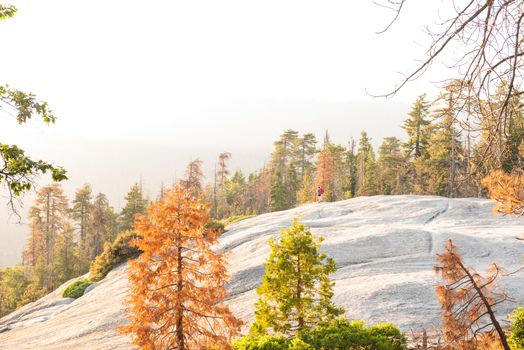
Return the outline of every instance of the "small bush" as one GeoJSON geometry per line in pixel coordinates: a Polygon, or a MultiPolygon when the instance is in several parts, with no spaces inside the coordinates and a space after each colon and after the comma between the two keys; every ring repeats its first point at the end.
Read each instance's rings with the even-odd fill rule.
{"type": "Polygon", "coordinates": [[[287,339],[281,336],[263,335],[250,334],[239,339],[233,343],[233,350],[307,350],[320,349],[324,350],[357,349],[388,350],[403,350],[407,349],[407,340],[397,327],[389,323],[380,323],[367,328],[363,322],[354,321],[350,322],[344,319],[338,319],[332,322],[320,325],[312,329],[302,329],[295,338],[287,339]]]}
{"type": "Polygon", "coordinates": [[[509,342],[512,350],[520,350],[524,349],[524,307],[518,307],[509,317],[511,324],[511,333],[509,337],[509,342]]]}
{"type": "Polygon", "coordinates": [[[253,335],[247,335],[236,340],[232,345],[234,350],[288,350],[290,341],[285,338],[281,336],[275,336],[265,335],[261,336],[253,335]]]}
{"type": "Polygon", "coordinates": [[[304,330],[299,333],[299,338],[317,349],[333,350],[340,349],[359,349],[359,348],[379,350],[403,350],[407,349],[407,340],[397,327],[389,323],[379,324],[366,328],[363,321],[354,321],[350,322],[344,319],[338,319],[330,323],[322,325],[320,325],[314,329],[308,330],[304,330]]]}
{"type": "Polygon", "coordinates": [[[232,216],[228,218],[223,219],[220,221],[223,225],[224,227],[240,221],[256,216],[257,215],[239,215],[235,216],[232,216]]]}
{"type": "Polygon", "coordinates": [[[211,229],[219,233],[220,234],[224,232],[225,231],[225,227],[223,223],[221,221],[211,220],[209,222],[205,224],[205,228],[211,229]]]}
{"type": "Polygon", "coordinates": [[[140,235],[133,231],[124,231],[118,235],[112,244],[107,243],[104,248],[104,250],[100,255],[96,257],[94,262],[91,265],[89,279],[96,282],[103,279],[111,269],[119,264],[131,259],[138,257],[141,253],[139,249],[133,246],[131,242],[136,239],[141,239],[140,235]]]}
{"type": "Polygon", "coordinates": [[[69,285],[64,291],[62,295],[62,297],[67,298],[72,298],[76,299],[84,295],[85,290],[89,285],[93,284],[93,282],[88,280],[77,280],[69,285]]]}

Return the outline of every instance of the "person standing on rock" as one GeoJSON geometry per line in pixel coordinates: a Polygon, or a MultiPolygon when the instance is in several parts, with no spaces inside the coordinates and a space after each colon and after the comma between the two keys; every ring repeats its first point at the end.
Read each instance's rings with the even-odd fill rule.
{"type": "Polygon", "coordinates": [[[318,186],[316,190],[316,196],[317,202],[321,202],[322,201],[322,197],[324,192],[324,190],[322,186],[318,186]]]}

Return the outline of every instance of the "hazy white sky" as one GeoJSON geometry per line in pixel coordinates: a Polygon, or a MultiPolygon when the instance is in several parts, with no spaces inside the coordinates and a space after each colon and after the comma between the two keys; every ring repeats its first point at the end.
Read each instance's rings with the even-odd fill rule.
{"type": "MultiPolygon", "coordinates": [[[[35,121],[19,127],[7,114],[0,115],[0,142],[20,145],[32,156],[52,161],[68,168],[70,180],[64,186],[71,197],[75,188],[86,182],[92,183],[94,190],[107,193],[114,206],[120,207],[128,187],[141,176],[153,197],[162,181],[169,182],[175,176],[181,176],[186,162],[200,156],[209,175],[218,152],[233,152],[232,166],[250,171],[261,167],[278,135],[287,128],[316,133],[319,139],[327,127],[335,142],[345,143],[365,128],[377,145],[385,135],[402,136],[401,123],[415,98],[422,92],[435,93],[430,80],[442,79],[442,72],[435,72],[410,85],[392,100],[372,99],[364,89],[376,93],[388,92],[399,80],[398,72],[408,72],[422,56],[428,39],[421,31],[422,25],[431,24],[442,1],[409,1],[398,23],[387,34],[375,34],[386,25],[393,14],[373,4],[371,0],[349,1],[246,1],[122,1],[54,1],[26,0],[9,2],[20,8],[15,18],[0,23],[0,82],[33,93],[48,101],[59,119],[54,126],[46,127],[35,121]]],[[[2,251],[18,257],[25,227],[7,224],[7,209],[0,207],[0,265],[2,251]]],[[[29,195],[24,202],[27,208],[32,200],[29,195]]]]}

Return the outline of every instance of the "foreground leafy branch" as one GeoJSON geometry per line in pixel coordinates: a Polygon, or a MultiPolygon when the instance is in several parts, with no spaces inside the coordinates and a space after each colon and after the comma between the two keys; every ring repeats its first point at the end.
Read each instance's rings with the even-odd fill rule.
{"type": "MultiPolygon", "coordinates": [[[[33,160],[25,155],[24,151],[15,145],[9,145],[0,143],[0,184],[4,184],[8,191],[9,195],[8,204],[13,212],[17,214],[15,203],[15,199],[19,197],[22,193],[31,189],[34,185],[34,180],[37,175],[41,174],[50,173],[53,181],[62,181],[67,179],[66,170],[63,168],[41,160],[33,160]]],[[[37,100],[35,95],[12,88],[8,85],[0,85],[0,111],[14,116],[19,124],[24,124],[35,115],[40,116],[46,124],[54,123],[57,119],[49,108],[47,102],[37,100]]],[[[14,16],[17,11],[16,7],[9,5],[0,5],[0,21],[14,16]]]]}

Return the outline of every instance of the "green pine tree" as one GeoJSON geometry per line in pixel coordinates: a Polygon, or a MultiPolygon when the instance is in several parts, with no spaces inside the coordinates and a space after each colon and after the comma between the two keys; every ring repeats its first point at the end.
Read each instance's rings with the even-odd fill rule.
{"type": "Polygon", "coordinates": [[[430,103],[425,100],[427,94],[422,94],[417,99],[413,105],[411,111],[407,114],[411,117],[404,121],[402,128],[405,130],[408,136],[408,141],[403,145],[405,149],[406,154],[416,159],[425,156],[427,152],[428,141],[429,137],[429,131],[428,126],[430,125],[429,112],[430,103]]]}
{"type": "Polygon", "coordinates": [[[451,83],[447,85],[436,101],[438,107],[435,111],[433,116],[435,120],[428,148],[428,157],[423,163],[424,171],[428,173],[428,188],[430,193],[442,196],[455,197],[458,192],[458,184],[459,176],[462,171],[463,166],[461,159],[463,155],[462,143],[460,139],[460,134],[456,127],[458,110],[460,108],[457,93],[457,82],[451,83]]]}
{"type": "Polygon", "coordinates": [[[322,321],[328,321],[335,318],[343,313],[343,309],[336,307],[332,302],[334,283],[329,279],[328,275],[336,270],[334,261],[319,251],[322,238],[315,238],[305,226],[295,219],[291,227],[281,230],[281,240],[273,239],[268,240],[272,252],[265,264],[266,271],[261,286],[257,288],[258,300],[255,305],[255,321],[250,332],[254,334],[264,334],[271,331],[291,336],[301,329],[313,327],[322,321]]]}
{"type": "Polygon", "coordinates": [[[79,257],[80,271],[85,273],[88,269],[90,260],[89,253],[89,244],[90,236],[93,234],[92,229],[91,210],[93,205],[92,200],[92,190],[90,184],[86,184],[76,191],[75,198],[72,202],[71,215],[74,220],[76,220],[79,233],[79,257]]]}
{"type": "Polygon", "coordinates": [[[57,279],[56,284],[60,284],[65,282],[81,273],[86,272],[82,269],[79,269],[78,262],[78,250],[74,240],[74,229],[70,226],[66,226],[59,234],[56,240],[55,247],[55,259],[54,268],[57,279]]]}
{"type": "Polygon", "coordinates": [[[405,173],[405,169],[407,161],[402,153],[400,140],[395,137],[385,137],[379,149],[377,165],[379,177],[378,189],[379,193],[387,195],[405,193],[406,189],[405,173]]]}
{"type": "Polygon", "coordinates": [[[272,183],[270,196],[271,204],[271,211],[277,211],[284,210],[289,208],[287,200],[288,198],[288,192],[285,188],[283,183],[279,180],[281,171],[277,170],[275,174],[275,178],[272,183]]]}
{"type": "Polygon", "coordinates": [[[130,189],[128,193],[125,198],[126,200],[126,204],[119,214],[118,220],[119,232],[127,231],[132,229],[132,224],[134,221],[134,216],[137,214],[145,214],[147,206],[147,200],[143,196],[141,186],[136,182],[130,189]]]}
{"type": "Polygon", "coordinates": [[[361,196],[366,195],[372,195],[377,194],[376,177],[376,167],[375,154],[372,146],[370,142],[371,140],[365,131],[362,131],[359,141],[359,146],[357,158],[357,173],[358,171],[357,180],[358,178],[357,187],[357,195],[361,196]]]}

